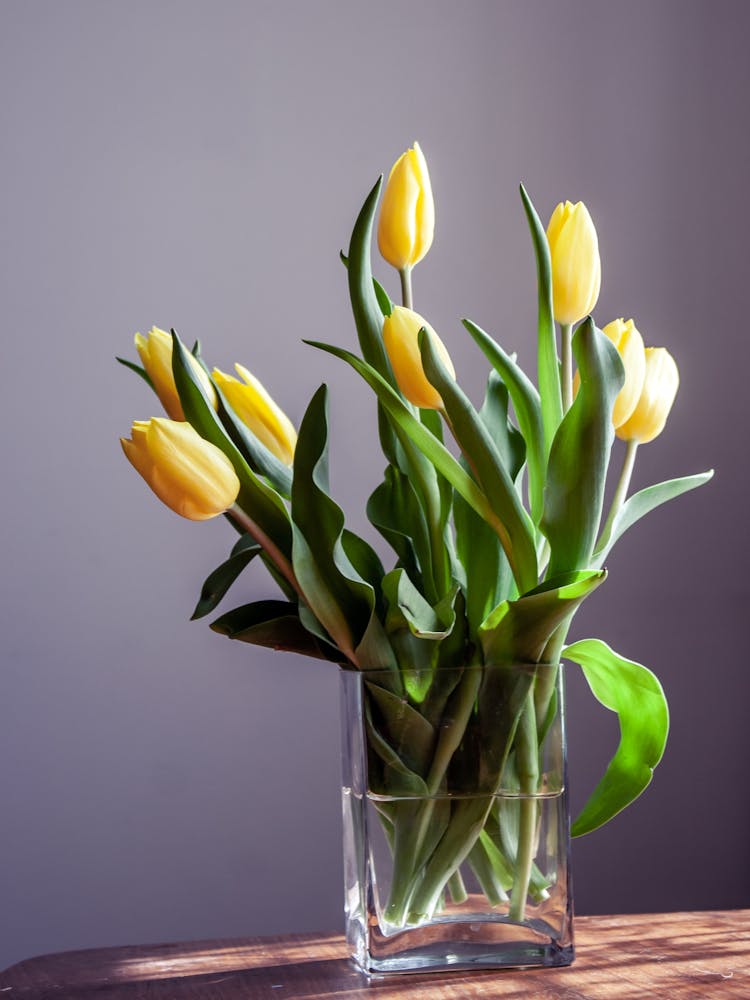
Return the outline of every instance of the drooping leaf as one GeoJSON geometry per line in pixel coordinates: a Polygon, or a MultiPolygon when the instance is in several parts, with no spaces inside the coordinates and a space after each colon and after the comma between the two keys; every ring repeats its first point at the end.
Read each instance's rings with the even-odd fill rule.
{"type": "Polygon", "coordinates": [[[209,575],[203,585],[200,597],[190,620],[199,619],[214,610],[243,570],[247,567],[254,557],[261,552],[261,546],[249,535],[243,535],[235,545],[229,558],[209,575]]]}
{"type": "Polygon", "coordinates": [[[228,612],[210,624],[211,629],[229,638],[277,650],[290,651],[312,657],[342,662],[344,657],[328,643],[320,642],[303,627],[298,616],[296,606],[288,602],[265,600],[244,605],[228,612]]]}
{"type": "Polygon", "coordinates": [[[367,646],[360,654],[366,657],[365,667],[373,668],[394,666],[393,655],[378,620],[373,621],[375,605],[375,589],[359,575],[343,546],[344,514],[328,494],[327,448],[328,444],[327,389],[323,384],[313,396],[301,424],[295,455],[292,493],[293,541],[293,567],[308,604],[335,643],[356,665],[359,661],[357,651],[366,638],[367,646]]]}
{"type": "Polygon", "coordinates": [[[553,311],[551,255],[545,229],[523,185],[520,185],[520,192],[533,242],[537,268],[538,296],[538,381],[540,394],[545,443],[545,455],[549,452],[552,441],[563,415],[561,390],[553,311]]]}
{"type": "Polygon", "coordinates": [[[563,651],[564,658],[580,664],[592,693],[599,702],[618,715],[620,738],[618,748],[605,773],[572,826],[571,835],[580,836],[602,826],[640,795],[652,780],[654,769],[663,755],[669,728],[669,712],[663,689],[655,675],[644,666],[620,656],[601,640],[588,638],[569,645],[563,651]]]}
{"type": "Polygon", "coordinates": [[[544,498],[544,512],[541,527],[550,543],[551,553],[548,573],[550,577],[589,566],[599,529],[609,457],[614,435],[611,417],[613,406],[624,379],[624,369],[617,350],[607,336],[597,329],[589,317],[576,331],[573,338],[573,350],[581,377],[579,392],[558,429],[551,447],[544,498]]]}
{"type": "Polygon", "coordinates": [[[279,495],[259,477],[252,470],[222,425],[189,361],[190,355],[173,329],[172,334],[173,345],[172,358],[173,374],[183,410],[187,419],[202,437],[219,447],[230,460],[240,481],[240,490],[237,503],[287,561],[291,557],[292,535],[288,511],[279,495]]]}
{"type": "Polygon", "coordinates": [[[557,580],[549,580],[534,591],[515,600],[502,602],[487,618],[478,631],[485,663],[493,665],[540,662],[549,639],[558,627],[572,616],[586,597],[605,580],[607,573],[603,570],[571,574],[557,580]]]}
{"type": "Polygon", "coordinates": [[[595,551],[596,563],[601,566],[617,540],[640,519],[662,504],[704,484],[713,477],[713,469],[703,473],[671,480],[650,486],[632,495],[623,505],[615,519],[608,535],[601,537],[595,551]]]}
{"type": "Polygon", "coordinates": [[[499,536],[520,591],[524,592],[536,586],[538,576],[533,524],[523,506],[514,485],[491,436],[466,395],[449,373],[427,335],[420,334],[420,347],[425,374],[430,382],[440,394],[454,434],[467,461],[471,466],[494,513],[492,524],[499,536]]]}
{"type": "Polygon", "coordinates": [[[529,496],[531,513],[535,524],[541,519],[543,507],[543,493],[546,463],[541,403],[539,393],[520,367],[496,342],[491,336],[469,320],[463,320],[463,324],[507,387],[526,446],[526,459],[529,476],[529,496]]]}

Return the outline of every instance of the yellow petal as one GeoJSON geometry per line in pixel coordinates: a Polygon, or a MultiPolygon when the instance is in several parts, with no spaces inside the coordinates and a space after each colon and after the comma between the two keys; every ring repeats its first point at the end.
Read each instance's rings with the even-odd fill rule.
{"type": "Polygon", "coordinates": [[[182,516],[194,520],[205,520],[224,512],[236,500],[240,485],[232,464],[219,448],[202,438],[190,424],[159,418],[154,418],[147,422],[134,422],[130,440],[120,439],[125,455],[163,503],[182,516]]]}
{"type": "Polygon", "coordinates": [[[432,243],[434,234],[434,202],[427,163],[417,142],[399,157],[391,170],[383,196],[378,225],[378,245],[383,258],[399,270],[412,267],[426,255],[432,243]]]}
{"type": "Polygon", "coordinates": [[[428,409],[441,409],[443,405],[441,396],[428,380],[424,372],[419,349],[418,336],[420,329],[424,327],[435,349],[451,375],[455,379],[455,371],[450,357],[443,343],[433,329],[418,313],[404,307],[396,306],[389,317],[384,319],[383,334],[384,342],[396,380],[404,397],[417,407],[428,409]]]}
{"type": "MultiPolygon", "coordinates": [[[[172,337],[167,332],[153,326],[146,339],[138,332],[135,336],[135,344],[143,365],[166,412],[171,419],[182,422],[185,418],[174,380],[172,369],[172,337]]],[[[190,366],[203,387],[214,409],[217,405],[215,391],[205,371],[196,359],[190,354],[189,359],[190,366]]]]}
{"type": "Polygon", "coordinates": [[[268,393],[258,379],[253,376],[243,365],[236,364],[235,369],[245,382],[241,382],[215,368],[212,374],[231,407],[239,418],[274,455],[287,465],[291,465],[296,445],[297,435],[293,424],[268,393]]]}
{"type": "Polygon", "coordinates": [[[629,419],[616,430],[617,436],[624,440],[648,443],[660,434],[664,427],[675,398],[679,385],[679,373],[675,362],[667,350],[663,348],[647,348],[645,352],[645,373],[642,391],[636,406],[629,419]]]}
{"type": "Polygon", "coordinates": [[[582,319],[592,311],[598,299],[601,282],[601,267],[596,230],[586,207],[581,201],[573,205],[567,202],[557,206],[548,226],[548,235],[552,264],[553,301],[555,318],[559,323],[570,325],[582,319]]]}
{"type": "Polygon", "coordinates": [[[646,366],[646,356],[642,337],[631,318],[626,323],[621,317],[603,327],[603,331],[617,348],[625,370],[625,381],[614,405],[612,421],[616,429],[627,421],[634,411],[642,392],[646,366]]]}

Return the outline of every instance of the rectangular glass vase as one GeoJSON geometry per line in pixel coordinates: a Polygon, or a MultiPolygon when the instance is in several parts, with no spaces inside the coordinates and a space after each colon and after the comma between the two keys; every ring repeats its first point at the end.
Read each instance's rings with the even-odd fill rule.
{"type": "Polygon", "coordinates": [[[442,668],[429,677],[407,676],[406,683],[391,671],[342,671],[343,818],[346,932],[353,960],[368,975],[449,969],[557,966],[569,965],[574,957],[569,863],[570,845],[561,677],[558,665],[442,668]]]}

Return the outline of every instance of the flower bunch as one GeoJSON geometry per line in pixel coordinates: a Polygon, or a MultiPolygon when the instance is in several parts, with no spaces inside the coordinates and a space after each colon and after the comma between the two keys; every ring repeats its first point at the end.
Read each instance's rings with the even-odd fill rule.
{"type": "Polygon", "coordinates": [[[575,836],[602,826],[644,790],[664,750],[669,718],[661,685],[650,671],[596,639],[566,641],[576,609],[606,578],[604,563],[614,543],[647,512],[710,479],[711,472],[662,482],[628,496],[637,449],[662,432],[678,389],[677,367],[665,348],[646,348],[633,320],[616,319],[599,329],[591,316],[598,299],[602,272],[596,230],[584,203],[560,202],[545,229],[523,186],[520,194],[532,238],[538,281],[537,384],[494,337],[466,318],[462,326],[489,363],[485,400],[477,409],[461,387],[447,349],[427,320],[413,309],[412,272],[433,244],[435,210],[427,163],[417,143],[395,163],[385,188],[376,232],[380,252],[400,275],[401,305],[373,278],[370,251],[382,181],[377,181],[357,218],[345,262],[360,353],[317,342],[314,346],[344,361],[367,383],[376,397],[385,471],[367,504],[368,518],[392,550],[390,569],[364,539],[351,532],[329,490],[327,388],[316,391],[297,431],[253,374],[237,364],[240,380],[204,365],[198,345],[190,352],[174,331],[135,336],[143,367],[131,364],[154,389],[170,417],[135,423],[124,453],[162,501],[179,513],[197,520],[225,513],[241,534],[226,560],[207,578],[193,617],[209,615],[256,556],[265,563],[281,592],[277,598],[242,605],[214,620],[211,628],[234,639],[323,658],[369,677],[367,719],[372,781],[390,799],[407,796],[412,805],[380,807],[396,870],[386,917],[395,929],[439,910],[445,891],[461,896],[459,868],[467,858],[489,900],[509,897],[511,919],[523,920],[527,899],[544,894],[547,883],[534,866],[541,757],[552,717],[560,658],[580,665],[595,697],[620,718],[621,744],[573,826],[575,836]],[[603,508],[614,436],[626,442],[624,461],[608,511],[603,508]],[[459,782],[481,773],[482,793],[470,803],[450,798],[459,782]],[[497,803],[498,790],[509,786],[521,800],[512,810],[497,803]],[[524,664],[521,687],[509,671],[524,664]],[[438,808],[433,799],[442,794],[451,804],[438,808]]]}

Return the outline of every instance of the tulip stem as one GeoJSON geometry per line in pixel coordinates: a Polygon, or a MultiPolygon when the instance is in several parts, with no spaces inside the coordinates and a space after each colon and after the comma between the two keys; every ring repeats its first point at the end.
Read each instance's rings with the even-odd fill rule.
{"type": "Polygon", "coordinates": [[[413,305],[411,273],[412,268],[409,265],[399,270],[399,274],[401,283],[402,300],[402,304],[405,308],[412,309],[413,305]]]}
{"type": "Polygon", "coordinates": [[[300,596],[304,598],[304,594],[289,561],[275,544],[253,519],[243,510],[237,504],[233,504],[226,512],[259,543],[283,576],[300,596]]]}
{"type": "Polygon", "coordinates": [[[632,439],[627,441],[625,455],[621,471],[613,497],[610,509],[601,537],[605,539],[609,537],[615,520],[626,499],[634,467],[638,445],[638,441],[632,439]]]}
{"type": "Polygon", "coordinates": [[[572,368],[572,324],[561,324],[561,386],[563,413],[566,413],[572,404],[573,399],[572,394],[573,373],[572,368]]]}

